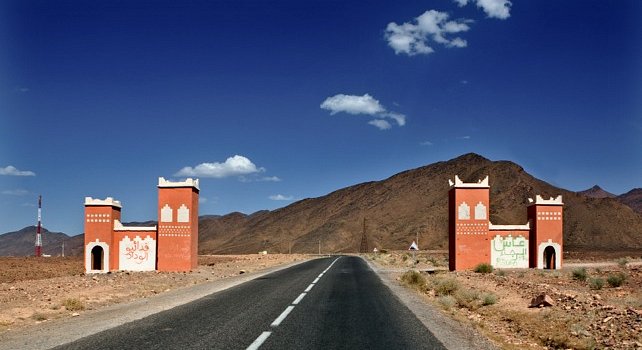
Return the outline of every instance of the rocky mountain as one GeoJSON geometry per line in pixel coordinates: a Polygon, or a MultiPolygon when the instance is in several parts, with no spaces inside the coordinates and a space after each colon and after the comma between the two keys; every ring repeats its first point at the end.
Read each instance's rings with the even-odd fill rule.
{"type": "Polygon", "coordinates": [[[562,194],[565,202],[564,223],[566,250],[609,250],[627,248],[642,248],[642,216],[613,198],[592,198],[553,186],[528,174],[521,166],[509,161],[493,161],[472,153],[448,161],[436,163],[397,174],[385,180],[364,183],[338,190],[322,197],[302,200],[280,209],[248,216],[236,212],[217,219],[203,219],[200,225],[200,250],[205,253],[228,253],[253,252],[266,249],[273,251],[315,252],[321,240],[322,251],[341,252],[356,252],[359,248],[364,217],[370,248],[406,249],[418,233],[421,249],[443,249],[447,248],[448,198],[448,180],[457,175],[464,181],[476,181],[490,175],[491,195],[490,220],[496,224],[522,224],[527,221],[526,210],[529,198],[539,194],[546,198],[562,194]]]}
{"type": "Polygon", "coordinates": [[[613,198],[617,197],[617,196],[604,190],[600,187],[597,184],[589,189],[582,191],[577,192],[578,194],[583,195],[587,197],[594,198],[613,198]]]}
{"type": "MultiPolygon", "coordinates": [[[[403,172],[384,180],[362,183],[335,191],[322,197],[305,199],[274,211],[261,211],[248,215],[236,212],[221,216],[207,215],[199,217],[199,252],[207,254],[250,253],[266,250],[273,252],[316,252],[320,249],[325,252],[355,252],[359,250],[365,218],[369,248],[406,249],[418,234],[420,249],[446,249],[448,245],[448,180],[457,175],[466,182],[476,181],[490,175],[490,219],[495,224],[522,224],[527,222],[526,209],[529,198],[539,194],[546,198],[562,194],[564,202],[564,242],[566,250],[601,250],[642,249],[642,215],[640,211],[642,200],[642,189],[637,189],[616,198],[605,196],[595,197],[562,189],[535,178],[511,161],[492,161],[473,153],[403,172]]],[[[33,255],[34,226],[17,232],[0,235],[0,255],[33,255]]],[[[45,234],[45,249],[49,239],[53,247],[59,247],[66,238],[66,252],[82,254],[83,235],[71,237],[53,233],[45,234]]],[[[154,225],[153,220],[142,223],[128,223],[128,225],[154,225]]],[[[598,193],[601,189],[594,187],[593,193],[598,193]]],[[[48,252],[46,248],[45,253],[55,255],[57,251],[48,252]]]]}
{"type": "Polygon", "coordinates": [[[628,192],[617,197],[618,201],[632,208],[633,210],[642,215],[642,188],[636,188],[628,192]]]}
{"type": "MultiPolygon", "coordinates": [[[[34,248],[37,228],[36,226],[29,226],[17,231],[7,233],[0,235],[0,256],[27,256],[34,255],[35,247],[34,248]]],[[[43,246],[42,253],[54,256],[62,255],[62,244],[65,243],[65,255],[77,255],[79,247],[81,252],[84,241],[82,235],[78,236],[70,237],[64,233],[58,232],[52,232],[42,227],[43,246]]]]}

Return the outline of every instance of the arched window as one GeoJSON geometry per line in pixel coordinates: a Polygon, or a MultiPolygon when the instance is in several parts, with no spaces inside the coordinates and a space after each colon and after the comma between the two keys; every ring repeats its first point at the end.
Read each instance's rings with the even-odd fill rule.
{"type": "Polygon", "coordinates": [[[486,206],[481,202],[479,202],[475,207],[475,219],[479,220],[483,220],[487,219],[487,213],[486,206]]]}
{"type": "Polygon", "coordinates": [[[181,204],[181,205],[177,211],[177,222],[189,222],[189,210],[186,206],[185,204],[181,204]]]}
{"type": "Polygon", "coordinates": [[[462,202],[459,207],[458,210],[458,219],[463,220],[469,220],[470,218],[470,208],[468,204],[465,203],[467,202],[462,202]]]}
{"type": "Polygon", "coordinates": [[[173,221],[173,217],[172,208],[167,204],[165,204],[161,210],[161,222],[171,222],[173,221]]]}

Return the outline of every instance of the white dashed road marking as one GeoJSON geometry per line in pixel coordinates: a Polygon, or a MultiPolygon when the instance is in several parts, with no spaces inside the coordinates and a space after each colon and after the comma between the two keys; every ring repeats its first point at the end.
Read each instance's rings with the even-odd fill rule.
{"type": "MultiPolygon", "coordinates": [[[[272,322],[271,327],[278,327],[292,311],[296,307],[293,305],[298,305],[301,300],[307,295],[306,293],[310,291],[319,280],[334,264],[339,258],[337,258],[303,291],[292,303],[292,305],[287,306],[287,308],[272,322]]],[[[246,350],[257,350],[273,332],[268,331],[264,331],[246,350]]]]}

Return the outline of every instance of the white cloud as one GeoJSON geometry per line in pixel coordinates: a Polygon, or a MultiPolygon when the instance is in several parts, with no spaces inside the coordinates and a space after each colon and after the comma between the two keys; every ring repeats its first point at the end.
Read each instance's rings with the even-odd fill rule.
{"type": "Polygon", "coordinates": [[[185,167],[178,171],[174,176],[193,176],[219,178],[257,173],[265,171],[265,168],[259,168],[247,158],[239,155],[237,155],[228,158],[224,163],[201,163],[194,167],[185,167]]]}
{"type": "Polygon", "coordinates": [[[275,195],[272,195],[268,197],[270,199],[276,201],[291,201],[294,199],[293,196],[286,196],[279,194],[275,195]]]}
{"type": "Polygon", "coordinates": [[[410,56],[421,54],[428,54],[434,52],[434,49],[429,45],[431,41],[445,46],[450,48],[454,47],[458,48],[467,47],[467,42],[458,36],[451,39],[447,37],[452,34],[468,31],[470,28],[468,24],[473,21],[464,19],[452,20],[448,20],[449,16],[447,13],[434,10],[428,10],[411,22],[406,22],[400,25],[393,22],[389,23],[385,31],[385,36],[390,47],[394,49],[396,54],[404,53],[410,56]]]}
{"type": "Polygon", "coordinates": [[[391,128],[392,127],[390,123],[388,121],[381,119],[375,119],[368,122],[369,125],[372,125],[376,127],[381,130],[386,130],[391,128]]]}
{"type": "Polygon", "coordinates": [[[248,183],[251,182],[278,182],[282,181],[282,179],[276,176],[272,176],[260,177],[253,176],[249,177],[245,176],[239,176],[239,181],[248,183]]]}
{"type": "Polygon", "coordinates": [[[13,166],[9,165],[10,166],[4,167],[5,168],[0,167],[0,175],[19,176],[33,176],[37,175],[34,172],[30,171],[23,171],[19,170],[13,166]]]}
{"type": "Polygon", "coordinates": [[[391,123],[383,118],[388,118],[394,120],[398,126],[404,126],[406,123],[406,116],[400,113],[389,111],[376,99],[366,93],[363,96],[339,94],[326,98],[320,106],[323,109],[329,110],[332,115],[341,112],[355,115],[358,114],[363,114],[377,117],[377,119],[371,120],[368,124],[372,125],[382,130],[386,130],[392,127],[391,123]]]}
{"type": "Polygon", "coordinates": [[[202,204],[207,202],[207,198],[203,197],[200,197],[199,195],[199,204],[202,204]]]}
{"type": "Polygon", "coordinates": [[[467,5],[470,1],[476,3],[477,7],[481,8],[486,14],[489,18],[507,19],[510,15],[510,8],[512,5],[511,1],[507,0],[453,0],[461,7],[467,5]]]}
{"type": "Polygon", "coordinates": [[[328,98],[319,106],[323,109],[330,110],[332,115],[341,112],[352,114],[366,114],[371,115],[383,112],[385,112],[385,110],[378,101],[368,94],[364,94],[363,96],[338,94],[328,98]]]}
{"type": "Polygon", "coordinates": [[[8,190],[2,191],[2,194],[6,195],[23,196],[30,194],[30,192],[26,190],[22,189],[16,189],[12,190],[8,190]]]}
{"type": "Polygon", "coordinates": [[[420,142],[420,145],[425,146],[431,146],[434,144],[430,141],[422,141],[424,142],[420,142]]]}
{"type": "Polygon", "coordinates": [[[467,136],[458,136],[457,139],[467,140],[472,138],[470,137],[472,136],[465,135],[467,136]]]}

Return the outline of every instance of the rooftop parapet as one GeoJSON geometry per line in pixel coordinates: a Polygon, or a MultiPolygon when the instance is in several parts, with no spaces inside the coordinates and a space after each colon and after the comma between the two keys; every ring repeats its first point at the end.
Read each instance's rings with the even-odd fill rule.
{"type": "Polygon", "coordinates": [[[489,177],[487,176],[482,180],[478,180],[478,182],[476,183],[466,183],[462,182],[458,175],[455,175],[455,179],[454,183],[449,178],[449,184],[451,187],[460,188],[489,188],[489,177]]]}
{"type": "Polygon", "coordinates": [[[530,230],[530,221],[523,225],[496,225],[489,222],[489,230],[508,230],[512,231],[525,230],[530,230]]]}
{"type": "Polygon", "coordinates": [[[158,187],[161,188],[184,187],[191,187],[195,188],[200,191],[199,186],[199,179],[196,179],[188,178],[184,181],[178,181],[178,182],[166,180],[165,178],[159,176],[159,180],[158,187]]]}
{"type": "Polygon", "coordinates": [[[117,231],[156,231],[157,227],[157,226],[144,227],[140,226],[137,227],[133,226],[125,226],[118,220],[114,220],[114,230],[117,231]]]}
{"type": "Polygon", "coordinates": [[[87,206],[110,206],[115,207],[122,208],[121,202],[117,200],[116,199],[115,201],[113,197],[107,197],[107,198],[103,200],[99,199],[95,199],[91,197],[85,197],[85,201],[84,205],[87,206]]]}
{"type": "Polygon", "coordinates": [[[559,195],[555,198],[551,197],[548,199],[543,199],[540,195],[536,195],[536,198],[534,202],[532,198],[528,198],[529,203],[537,205],[562,205],[564,204],[562,200],[562,195],[559,195]]]}

